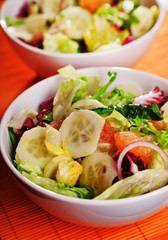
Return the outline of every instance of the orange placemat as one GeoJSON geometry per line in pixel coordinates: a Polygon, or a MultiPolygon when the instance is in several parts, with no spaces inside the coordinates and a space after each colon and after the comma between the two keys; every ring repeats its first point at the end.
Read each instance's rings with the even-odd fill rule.
{"type": "MultiPolygon", "coordinates": [[[[90,239],[97,240],[164,240],[168,240],[168,206],[158,213],[146,219],[131,225],[121,227],[103,228],[92,228],[79,226],[65,222],[49,214],[37,206],[21,191],[4,163],[1,154],[0,157],[0,239],[3,240],[54,240],[79,240],[77,239],[86,240],[90,239]]],[[[0,111],[0,119],[9,105],[17,95],[27,88],[41,79],[38,75],[20,60],[7,41],[6,38],[1,29],[0,30],[0,111]]],[[[155,40],[150,49],[140,62],[135,66],[133,68],[149,72],[168,78],[168,14],[166,14],[164,22],[155,40]]],[[[0,0],[0,7],[4,1],[0,0]]]]}

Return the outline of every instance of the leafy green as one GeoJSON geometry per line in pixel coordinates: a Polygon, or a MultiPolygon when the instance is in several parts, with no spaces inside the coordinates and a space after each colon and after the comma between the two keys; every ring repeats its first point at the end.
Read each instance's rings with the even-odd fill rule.
{"type": "Polygon", "coordinates": [[[159,153],[155,151],[152,150],[152,155],[148,165],[149,170],[150,169],[154,169],[158,170],[161,169],[165,169],[165,164],[163,159],[159,153]]]}
{"type": "Polygon", "coordinates": [[[15,160],[14,161],[13,163],[14,165],[20,173],[25,172],[29,174],[33,172],[30,170],[28,170],[24,168],[20,165],[20,163],[15,160]]]}
{"type": "Polygon", "coordinates": [[[85,93],[88,87],[88,82],[86,78],[84,77],[79,78],[86,83],[82,84],[82,85],[76,92],[72,101],[72,104],[77,101],[79,100],[83,93],[85,93]]]}
{"type": "Polygon", "coordinates": [[[104,118],[109,121],[114,128],[120,130],[120,131],[124,131],[129,129],[131,125],[127,119],[128,118],[126,118],[120,113],[114,109],[112,113],[106,117],[104,118]]]}
{"type": "Polygon", "coordinates": [[[134,119],[129,119],[129,121],[131,125],[131,130],[135,132],[140,132],[142,136],[148,135],[155,134],[155,130],[157,129],[153,128],[153,124],[147,119],[144,119],[139,116],[135,116],[137,117],[134,119]]]}
{"type": "Polygon", "coordinates": [[[80,79],[69,79],[71,80],[63,81],[59,87],[54,99],[53,104],[53,119],[55,120],[63,118],[69,111],[73,101],[79,99],[82,93],[86,91],[88,84],[87,82],[80,79]]]}
{"type": "Polygon", "coordinates": [[[23,175],[31,181],[38,185],[51,191],[59,194],[71,197],[77,198],[90,199],[94,197],[94,192],[92,188],[88,186],[80,185],[82,186],[73,187],[67,184],[63,183],[59,183],[52,179],[44,177],[41,177],[34,174],[29,174],[23,173],[23,175]]]}
{"type": "Polygon", "coordinates": [[[99,7],[96,13],[101,16],[102,15],[110,15],[114,16],[116,12],[114,8],[112,6],[111,8],[109,4],[109,7],[105,7],[108,5],[101,5],[103,6],[99,7]]]}
{"type": "Polygon", "coordinates": [[[96,95],[92,96],[91,99],[94,99],[101,100],[102,94],[103,96],[106,92],[106,91],[111,84],[112,83],[113,83],[116,78],[117,74],[116,72],[110,72],[109,70],[108,75],[110,78],[110,79],[107,84],[106,84],[102,87],[100,88],[96,95]]]}
{"type": "Polygon", "coordinates": [[[44,50],[53,51],[53,52],[70,53],[78,53],[79,51],[79,45],[76,41],[72,40],[65,35],[61,33],[56,33],[54,34],[44,34],[44,38],[43,42],[44,50]]]}
{"type": "Polygon", "coordinates": [[[12,127],[8,127],[8,131],[11,142],[14,150],[15,150],[18,144],[19,140],[18,135],[15,133],[14,132],[12,127]]]}
{"type": "Polygon", "coordinates": [[[133,12],[139,5],[137,1],[120,1],[119,5],[118,3],[118,8],[125,12],[125,14],[121,14],[121,10],[120,12],[116,7],[111,7],[110,5],[106,4],[102,5],[97,11],[96,13],[100,16],[104,16],[103,15],[107,18],[107,20],[114,23],[120,27],[122,29],[130,29],[131,24],[134,23],[139,23],[139,19],[133,14],[133,12]],[[130,5],[130,2],[132,2],[132,5],[130,5]],[[130,6],[132,6],[131,10],[130,7],[130,6]],[[128,10],[129,8],[129,12],[128,10]]]}
{"type": "Polygon", "coordinates": [[[94,109],[91,109],[94,111],[99,114],[111,114],[114,109],[118,111],[125,117],[128,119],[134,119],[138,116],[143,119],[161,120],[163,119],[163,116],[162,116],[158,107],[157,104],[153,103],[151,105],[145,106],[130,104],[125,105],[123,106],[119,106],[111,105],[111,106],[94,109]]]}
{"type": "Polygon", "coordinates": [[[116,88],[112,90],[110,94],[109,94],[107,98],[101,100],[103,101],[101,101],[105,106],[114,105],[124,105],[132,103],[132,100],[136,97],[131,93],[122,89],[121,89],[116,88]]]}
{"type": "Polygon", "coordinates": [[[5,21],[8,26],[14,26],[19,25],[25,23],[25,20],[23,19],[17,18],[5,17],[5,21]]]}
{"type": "Polygon", "coordinates": [[[114,26],[111,26],[111,24],[108,20],[107,22],[106,16],[101,15],[101,16],[97,14],[93,14],[93,24],[87,30],[84,34],[84,40],[87,47],[87,49],[89,52],[98,51],[103,45],[107,45],[111,43],[115,43],[113,47],[111,48],[113,49],[120,46],[123,42],[129,35],[129,31],[126,29],[122,31],[118,31],[114,26]]]}
{"type": "Polygon", "coordinates": [[[117,182],[107,189],[102,193],[98,196],[93,199],[97,200],[119,199],[124,198],[131,197],[141,195],[155,190],[164,186],[168,183],[168,171],[166,170],[165,170],[145,169],[147,170],[139,171],[135,174],[131,176],[121,180],[117,182]]]}
{"type": "Polygon", "coordinates": [[[27,160],[23,160],[19,159],[18,155],[16,153],[15,157],[14,164],[18,170],[18,171],[22,173],[23,172],[32,173],[36,173],[34,174],[40,175],[42,174],[42,170],[41,169],[37,164],[31,163],[31,162],[27,160]]]}
{"type": "Polygon", "coordinates": [[[131,24],[134,23],[139,23],[140,22],[138,18],[133,14],[132,13],[128,19],[123,19],[123,24],[121,28],[124,29],[130,29],[131,24]]]}
{"type": "Polygon", "coordinates": [[[50,122],[53,121],[53,116],[51,111],[50,113],[41,118],[42,120],[50,122]]]}
{"type": "Polygon", "coordinates": [[[166,131],[157,131],[156,134],[156,140],[161,148],[164,150],[166,150],[167,149],[168,151],[168,129],[164,130],[166,131]]]}

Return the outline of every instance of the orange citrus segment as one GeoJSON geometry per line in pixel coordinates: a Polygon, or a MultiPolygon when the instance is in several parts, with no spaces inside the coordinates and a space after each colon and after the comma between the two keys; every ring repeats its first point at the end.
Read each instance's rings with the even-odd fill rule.
{"type": "MultiPolygon", "coordinates": [[[[129,131],[124,131],[120,132],[117,132],[114,137],[115,141],[115,144],[119,151],[121,151],[128,145],[134,142],[139,141],[146,141],[146,138],[144,137],[142,137],[137,133],[129,131]]],[[[147,147],[142,147],[142,146],[140,147],[136,147],[130,150],[129,152],[130,152],[136,156],[136,157],[140,157],[146,166],[148,164],[151,157],[151,149],[147,147]]]]}
{"type": "Polygon", "coordinates": [[[91,0],[93,1],[87,0],[79,0],[79,5],[84,8],[85,8],[92,13],[95,12],[96,12],[97,9],[102,5],[109,2],[108,0],[91,0]]]}
{"type": "Polygon", "coordinates": [[[114,129],[115,128],[111,127],[111,126],[110,122],[109,122],[106,120],[100,136],[99,142],[102,143],[111,143],[109,144],[114,145],[114,132],[115,134],[114,129]]]}
{"type": "Polygon", "coordinates": [[[164,120],[157,121],[151,120],[152,123],[157,130],[165,130],[166,128],[166,124],[164,120]]]}

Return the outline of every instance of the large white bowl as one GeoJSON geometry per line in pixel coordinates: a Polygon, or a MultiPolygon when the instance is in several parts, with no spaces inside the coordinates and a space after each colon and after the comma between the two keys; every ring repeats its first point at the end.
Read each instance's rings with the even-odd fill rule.
{"type": "MultiPolygon", "coordinates": [[[[7,110],[2,119],[0,131],[0,135],[1,151],[5,162],[21,188],[27,195],[27,196],[39,206],[55,216],[72,223],[88,226],[99,227],[119,226],[135,222],[148,217],[154,214],[158,211],[167,206],[168,202],[168,185],[150,193],[140,196],[125,199],[113,200],[88,200],[78,199],[57,194],[36,185],[22,176],[12,164],[11,155],[11,144],[8,133],[7,127],[7,123],[15,113],[27,107],[37,109],[41,102],[48,97],[53,95],[56,91],[63,78],[59,75],[55,75],[34,85],[17,97],[7,110]]],[[[140,85],[143,90],[152,90],[155,86],[159,86],[164,91],[165,95],[168,95],[168,81],[158,76],[136,70],[128,69],[130,68],[107,67],[92,68],[80,69],[80,72],[92,73],[100,75],[100,80],[103,84],[108,81],[107,71],[117,71],[117,78],[113,84],[113,86],[120,84],[127,84],[131,83],[140,85]]]]}
{"type": "Polygon", "coordinates": [[[103,66],[109,66],[130,67],[139,61],[149,48],[151,45],[163,21],[164,17],[164,8],[159,0],[140,0],[141,3],[145,5],[150,6],[153,4],[158,4],[160,13],[157,21],[150,31],[145,34],[145,35],[134,41],[117,49],[103,52],[77,53],[72,54],[60,53],[56,53],[42,50],[31,46],[9,35],[7,31],[7,27],[4,20],[5,16],[15,17],[20,7],[25,0],[7,0],[2,7],[1,14],[1,26],[9,41],[18,55],[20,56],[22,60],[35,70],[38,74],[44,77],[48,77],[57,73],[57,70],[62,67],[69,64],[73,65],[76,68],[90,67],[103,66]]]}

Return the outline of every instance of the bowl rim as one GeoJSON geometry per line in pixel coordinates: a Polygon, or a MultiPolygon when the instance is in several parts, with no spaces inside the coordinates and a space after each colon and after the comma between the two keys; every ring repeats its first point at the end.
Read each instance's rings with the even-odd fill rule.
{"type": "MultiPolygon", "coordinates": [[[[25,94],[33,88],[49,80],[60,76],[60,74],[56,74],[54,75],[44,79],[28,88],[16,97],[11,103],[8,107],[3,116],[1,121],[0,128],[0,148],[2,155],[2,157],[5,163],[12,174],[22,185],[29,189],[29,191],[36,194],[43,198],[56,201],[62,201],[80,205],[95,206],[101,206],[105,205],[107,206],[111,205],[118,206],[125,204],[131,204],[135,202],[139,202],[142,200],[146,200],[151,198],[151,199],[163,193],[168,193],[168,185],[165,186],[159,189],[153,191],[149,193],[143,195],[120,199],[102,200],[87,199],[83,199],[75,198],[58,194],[46,189],[39,186],[29,180],[22,175],[14,166],[12,162],[8,157],[4,147],[3,146],[3,136],[4,126],[6,125],[8,113],[10,113],[10,109],[14,106],[16,101],[25,94]]],[[[123,72],[128,71],[135,73],[141,74],[141,75],[145,74],[146,76],[153,77],[157,78],[160,82],[164,82],[165,84],[166,79],[163,78],[158,75],[146,72],[139,70],[123,67],[115,67],[111,66],[113,67],[95,67],[81,68],[77,69],[79,72],[82,71],[101,69],[102,71],[106,71],[110,69],[123,72]]]]}
{"type": "Polygon", "coordinates": [[[155,1],[159,8],[159,14],[158,18],[153,26],[149,31],[139,38],[134,41],[129,43],[130,44],[123,45],[115,49],[113,49],[106,51],[95,52],[77,53],[64,53],[54,52],[36,48],[24,42],[19,39],[12,36],[7,32],[7,26],[4,19],[5,13],[7,8],[11,3],[12,5],[12,0],[7,0],[2,6],[0,13],[0,24],[4,32],[8,37],[10,39],[14,42],[19,45],[23,48],[34,53],[42,54],[44,56],[56,57],[63,58],[78,58],[82,56],[83,58],[92,57],[100,57],[105,56],[111,54],[116,54],[122,50],[120,49],[126,50],[130,48],[134,45],[138,44],[141,40],[146,39],[151,35],[149,34],[155,34],[159,29],[164,19],[165,14],[165,10],[164,6],[162,2],[158,0],[155,0],[155,1]]]}

